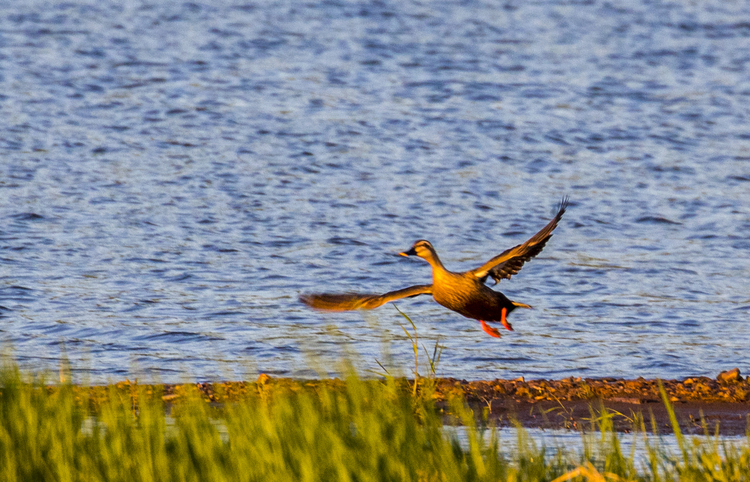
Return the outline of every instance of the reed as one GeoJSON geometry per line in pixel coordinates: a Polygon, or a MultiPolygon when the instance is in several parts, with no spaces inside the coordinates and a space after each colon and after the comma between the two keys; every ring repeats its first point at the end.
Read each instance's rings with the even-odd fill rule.
{"type": "Polygon", "coordinates": [[[460,399],[452,400],[449,411],[464,427],[461,442],[453,430],[444,428],[444,415],[428,397],[415,396],[397,379],[362,380],[351,368],[344,382],[334,389],[321,384],[314,390],[294,390],[265,393],[262,384],[256,385],[257,392],[237,402],[221,404],[209,403],[190,385],[167,405],[158,387],[109,385],[95,404],[68,382],[50,386],[44,378],[25,373],[10,363],[0,370],[0,481],[328,481],[546,481],[587,480],[599,482],[629,480],[659,481],[748,480],[750,476],[750,441],[730,445],[712,437],[699,442],[682,437],[678,454],[669,453],[654,436],[644,440],[645,458],[640,463],[634,452],[624,453],[606,410],[591,418],[597,435],[587,435],[584,450],[557,449],[553,456],[520,428],[515,452],[504,456],[496,430],[482,423],[460,399]]]}

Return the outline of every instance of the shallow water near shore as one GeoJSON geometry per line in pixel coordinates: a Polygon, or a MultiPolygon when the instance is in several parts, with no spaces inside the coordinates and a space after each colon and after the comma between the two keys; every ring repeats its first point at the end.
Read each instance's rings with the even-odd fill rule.
{"type": "Polygon", "coordinates": [[[508,297],[535,306],[511,314],[515,331],[496,341],[482,332],[478,324],[420,297],[398,303],[416,324],[420,340],[430,352],[438,337],[444,347],[437,375],[462,379],[595,377],[670,378],[716,374],[733,366],[750,373],[750,162],[748,53],[750,7],[742,2],[659,3],[543,2],[497,5],[475,2],[300,4],[296,2],[180,4],[53,2],[37,0],[0,5],[0,340],[24,368],[56,370],[67,355],[74,375],[95,382],[135,377],[162,381],[248,379],[258,372],[295,377],[318,376],[308,363],[308,354],[329,374],[344,355],[355,354],[362,370],[412,370],[412,348],[400,325],[405,320],[389,305],[370,313],[314,313],[298,302],[298,294],[319,291],[385,291],[430,281],[428,264],[396,255],[421,237],[431,240],[449,269],[469,269],[529,237],[548,221],[564,194],[572,204],[547,247],[516,276],[497,285],[508,297]]]}
{"type": "MultiPolygon", "coordinates": [[[[514,427],[504,427],[498,430],[497,436],[500,441],[500,451],[504,456],[511,458],[519,452],[519,429],[523,432],[521,436],[526,436],[533,440],[539,448],[545,447],[547,456],[554,457],[558,452],[579,454],[584,451],[584,445],[588,443],[590,447],[596,447],[601,440],[601,433],[591,432],[583,433],[569,430],[521,429],[514,427]]],[[[619,434],[618,439],[623,452],[627,457],[632,453],[637,464],[647,464],[648,451],[645,444],[647,439],[652,447],[657,446],[671,456],[677,456],[680,452],[680,446],[675,435],[664,435],[656,436],[638,433],[634,434],[619,434]]],[[[739,446],[748,441],[746,436],[722,436],[719,440],[726,444],[734,444],[739,446]]],[[[687,435],[686,439],[689,444],[704,444],[712,442],[712,437],[701,435],[687,435]]],[[[467,438],[462,427],[451,427],[446,429],[456,436],[463,445],[467,445],[467,438]]],[[[484,437],[488,439],[490,435],[489,429],[484,437]]]]}

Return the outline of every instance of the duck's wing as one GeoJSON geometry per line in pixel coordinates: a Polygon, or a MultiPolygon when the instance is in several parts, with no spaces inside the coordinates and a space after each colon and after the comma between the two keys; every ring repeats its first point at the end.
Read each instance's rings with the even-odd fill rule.
{"type": "Polygon", "coordinates": [[[300,301],[315,309],[329,311],[367,310],[376,308],[388,302],[408,297],[426,294],[432,294],[432,285],[418,285],[386,293],[381,295],[373,294],[356,294],[352,293],[342,294],[312,294],[302,295],[299,297],[300,301]]]}
{"type": "Polygon", "coordinates": [[[568,199],[566,196],[561,202],[558,212],[555,216],[548,224],[532,237],[524,243],[508,249],[496,256],[480,267],[469,272],[484,282],[488,276],[493,278],[496,283],[503,279],[510,279],[511,276],[517,274],[526,262],[541,252],[552,235],[552,232],[557,226],[568,205],[568,199]]]}

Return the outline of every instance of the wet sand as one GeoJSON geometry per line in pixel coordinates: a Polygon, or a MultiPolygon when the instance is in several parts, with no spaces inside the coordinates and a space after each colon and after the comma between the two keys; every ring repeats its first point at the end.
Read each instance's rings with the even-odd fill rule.
{"type": "Polygon", "coordinates": [[[660,433],[672,433],[672,425],[659,386],[660,382],[673,408],[681,429],[684,433],[704,434],[707,428],[712,435],[718,430],[721,435],[745,435],[750,419],[750,383],[742,378],[738,370],[724,373],[715,379],[704,377],[692,377],[681,380],[647,380],[642,378],[631,380],[610,378],[600,379],[569,378],[562,380],[502,380],[470,382],[446,379],[438,380],[438,393],[444,401],[449,393],[461,394],[477,414],[486,409],[488,417],[501,426],[519,422],[523,427],[586,430],[592,428],[592,422],[606,410],[611,416],[615,430],[627,432],[633,430],[635,422],[642,420],[647,432],[655,429],[660,433]]]}
{"type": "MultiPolygon", "coordinates": [[[[602,407],[606,408],[612,416],[613,428],[620,432],[633,432],[634,422],[638,416],[642,417],[646,431],[653,434],[652,418],[655,423],[656,433],[668,434],[673,432],[665,405],[660,402],[637,405],[627,402],[604,400],[551,402],[547,401],[531,402],[504,399],[493,402],[490,418],[496,421],[498,426],[509,426],[513,420],[517,420],[523,427],[531,428],[585,430],[596,430],[596,426],[592,424],[592,419],[603,413],[602,407]]],[[[718,427],[719,434],[725,436],[746,435],[750,413],[750,403],[689,401],[672,403],[682,433],[715,435],[718,427]]],[[[475,404],[476,408],[482,408],[481,404],[475,404]]]]}

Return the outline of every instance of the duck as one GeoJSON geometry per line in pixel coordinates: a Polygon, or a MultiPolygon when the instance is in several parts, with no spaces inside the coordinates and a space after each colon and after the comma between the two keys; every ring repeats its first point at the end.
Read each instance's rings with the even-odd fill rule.
{"type": "Polygon", "coordinates": [[[484,332],[495,338],[501,338],[499,330],[489,325],[488,322],[498,322],[509,331],[513,331],[513,327],[507,320],[508,315],[518,308],[531,309],[530,305],[509,299],[502,292],[492,289],[486,283],[490,277],[496,284],[519,273],[524,264],[540,253],[546,245],[569,205],[569,200],[567,196],[561,201],[556,214],[545,226],[525,242],[510,248],[495,256],[477,268],[463,272],[454,272],[447,269],[442,263],[434,246],[425,239],[416,240],[410,249],[399,254],[406,257],[417,256],[430,264],[432,271],[432,283],[412,286],[382,294],[362,293],[317,293],[300,295],[299,300],[306,305],[316,310],[331,311],[371,310],[393,301],[421,295],[431,295],[436,302],[445,307],[468,318],[478,320],[484,332]]]}

